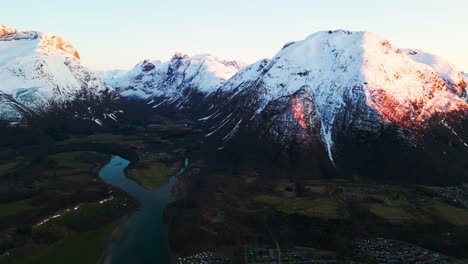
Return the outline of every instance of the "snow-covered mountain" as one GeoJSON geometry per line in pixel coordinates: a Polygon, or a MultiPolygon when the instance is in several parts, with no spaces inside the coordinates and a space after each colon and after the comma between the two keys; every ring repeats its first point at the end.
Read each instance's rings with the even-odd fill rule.
{"type": "Polygon", "coordinates": [[[56,35],[32,31],[22,31],[0,24],[0,118],[18,121],[22,119],[26,113],[45,113],[67,108],[68,115],[72,117],[90,119],[100,123],[102,119],[114,113],[108,104],[116,94],[92,71],[82,66],[78,52],[71,43],[56,35]],[[86,108],[82,112],[71,108],[76,102],[80,104],[80,108],[86,108]]]}
{"type": "MultiPolygon", "coordinates": [[[[387,40],[369,32],[354,32],[341,30],[318,32],[301,41],[289,42],[271,59],[265,59],[248,66],[236,61],[226,61],[210,55],[189,56],[177,53],[167,62],[144,60],[128,71],[117,70],[95,73],[80,65],[80,58],[75,48],[59,36],[32,31],[21,31],[0,25],[0,119],[7,119],[11,122],[25,119],[38,113],[60,112],[62,116],[91,120],[99,124],[105,119],[114,120],[118,109],[130,110],[134,115],[143,116],[141,110],[150,115],[155,111],[180,114],[185,119],[196,117],[201,127],[205,129],[206,146],[229,156],[226,160],[232,161],[236,149],[240,150],[238,158],[246,158],[255,163],[270,154],[276,159],[284,154],[290,169],[297,166],[313,167],[314,173],[326,168],[339,171],[346,167],[347,175],[360,174],[367,170],[374,174],[385,166],[384,173],[389,177],[409,168],[417,176],[443,174],[448,177],[468,176],[464,170],[468,153],[468,76],[444,59],[420,50],[396,48],[387,40]],[[118,95],[136,100],[117,99],[118,95]]],[[[130,113],[125,120],[133,120],[130,113]]]]}
{"type": "Polygon", "coordinates": [[[289,145],[293,142],[298,142],[303,146],[321,144],[333,163],[336,154],[340,152],[336,147],[359,138],[368,140],[381,138],[391,128],[396,128],[398,137],[408,145],[416,145],[420,135],[435,122],[444,125],[457,139],[458,143],[466,147],[467,135],[456,123],[468,117],[467,91],[466,80],[454,66],[440,57],[416,50],[403,50],[393,46],[389,41],[369,32],[355,32],[339,30],[318,32],[301,41],[290,42],[270,60],[262,60],[241,70],[221,87],[214,97],[211,110],[199,120],[207,123],[209,128],[206,137],[218,139],[220,149],[243,128],[257,131],[259,135],[265,136],[280,144],[289,145]]]}
{"type": "Polygon", "coordinates": [[[151,103],[156,106],[178,102],[180,103],[187,100],[194,94],[198,94],[207,95],[214,92],[240,69],[245,65],[243,63],[235,61],[226,61],[210,55],[199,55],[191,57],[180,53],[176,53],[169,62],[163,62],[156,60],[145,60],[139,63],[132,69],[124,74],[119,71],[106,72],[101,74],[102,78],[123,96],[149,100],[153,99],[151,103]]]}

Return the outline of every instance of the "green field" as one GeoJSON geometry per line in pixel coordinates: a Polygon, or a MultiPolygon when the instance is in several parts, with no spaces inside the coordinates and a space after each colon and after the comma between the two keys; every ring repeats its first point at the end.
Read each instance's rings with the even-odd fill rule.
{"type": "Polygon", "coordinates": [[[326,198],[313,199],[311,198],[293,198],[273,196],[264,195],[254,196],[254,201],[266,204],[274,208],[279,211],[289,214],[295,214],[304,215],[310,217],[325,219],[344,219],[348,217],[348,214],[345,209],[343,203],[336,199],[326,198]]]}
{"type": "Polygon", "coordinates": [[[22,201],[17,201],[9,203],[1,204],[0,205],[0,217],[3,217],[17,214],[22,212],[33,208],[28,202],[27,200],[20,200],[22,201]]]}
{"type": "Polygon", "coordinates": [[[0,165],[0,176],[2,176],[9,173],[13,171],[14,169],[20,162],[14,161],[16,162],[12,162],[1,164],[0,165]]]}
{"type": "Polygon", "coordinates": [[[144,187],[149,190],[154,190],[168,183],[169,178],[177,173],[179,168],[175,166],[169,166],[163,163],[154,163],[145,168],[129,169],[127,173],[127,177],[133,180],[144,187]]]}
{"type": "Polygon", "coordinates": [[[111,232],[115,228],[116,224],[110,224],[110,225],[102,227],[96,230],[80,233],[51,247],[36,259],[30,262],[32,264],[63,264],[61,263],[78,264],[95,263],[101,256],[106,240],[111,232]]]}
{"type": "Polygon", "coordinates": [[[61,264],[65,263],[74,264],[87,264],[96,263],[99,258],[100,258],[107,239],[112,231],[116,226],[116,222],[93,230],[80,233],[76,233],[67,239],[54,244],[48,247],[34,244],[11,251],[11,255],[0,259],[0,264],[61,264]]]}
{"type": "Polygon", "coordinates": [[[455,207],[439,202],[438,201],[435,205],[435,209],[439,217],[451,224],[459,226],[468,226],[468,209],[456,208],[455,207]]]}
{"type": "Polygon", "coordinates": [[[98,133],[93,135],[85,136],[73,136],[66,140],[60,142],[57,144],[67,144],[88,143],[90,142],[95,143],[117,143],[125,145],[130,145],[143,143],[144,141],[140,138],[136,136],[129,136],[119,135],[107,133],[98,133]]]}
{"type": "Polygon", "coordinates": [[[99,170],[109,161],[110,155],[119,155],[131,161],[135,170],[129,170],[129,177],[150,190],[167,183],[169,177],[177,173],[182,159],[185,155],[185,142],[195,142],[186,134],[192,132],[185,121],[177,124],[164,119],[155,118],[152,122],[145,123],[137,129],[121,133],[61,134],[52,138],[46,137],[29,142],[18,141],[14,148],[0,148],[0,218],[4,217],[0,223],[0,253],[9,252],[9,256],[0,257],[0,263],[96,263],[101,256],[106,239],[111,237],[118,238],[120,232],[114,228],[116,223],[138,206],[138,202],[120,190],[108,185],[98,177],[99,170]],[[61,215],[39,226],[36,224],[55,215],[61,215]],[[102,204],[98,202],[111,197],[112,199],[102,204]]]}
{"type": "Polygon", "coordinates": [[[89,169],[95,167],[96,163],[91,161],[89,158],[94,157],[99,154],[92,152],[86,152],[68,152],[51,155],[46,158],[49,162],[52,162],[52,164],[48,163],[48,165],[52,165],[57,168],[83,169],[89,169]]]}
{"type": "MultiPolygon", "coordinates": [[[[109,194],[110,187],[98,179],[97,174],[99,170],[109,159],[109,155],[86,151],[53,153],[41,156],[27,156],[16,162],[3,163],[0,167],[0,174],[15,172],[14,183],[25,190],[38,190],[38,195],[28,195],[26,200],[22,195],[15,201],[13,196],[0,204],[0,217],[6,217],[12,221],[5,222],[0,231],[0,252],[5,250],[10,254],[0,258],[0,263],[95,263],[101,256],[105,242],[114,229],[116,221],[133,209],[137,205],[127,199],[123,193],[117,190],[109,194]],[[40,226],[35,225],[49,216],[60,214],[60,217],[52,219],[40,226]],[[113,198],[101,204],[99,201],[109,198],[113,198]],[[77,205],[79,209],[74,210],[77,205]]],[[[8,198],[10,188],[4,188],[0,194],[8,198]]]]}
{"type": "Polygon", "coordinates": [[[112,210],[116,206],[117,206],[125,201],[120,197],[116,197],[111,200],[107,201],[102,204],[98,202],[90,204],[86,204],[80,205],[79,210],[72,210],[69,212],[62,214],[60,218],[53,219],[43,226],[40,227],[40,229],[44,229],[48,228],[52,226],[66,226],[73,227],[81,225],[94,219],[98,219],[100,216],[105,215],[105,213],[112,210]]]}
{"type": "Polygon", "coordinates": [[[415,217],[402,208],[385,206],[380,204],[369,204],[368,207],[370,212],[375,215],[385,219],[394,224],[401,224],[407,222],[414,221],[415,217]]]}

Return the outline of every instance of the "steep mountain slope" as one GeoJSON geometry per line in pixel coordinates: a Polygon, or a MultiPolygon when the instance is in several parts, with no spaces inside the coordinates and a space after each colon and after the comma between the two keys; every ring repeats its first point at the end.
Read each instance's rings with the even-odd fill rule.
{"type": "Polygon", "coordinates": [[[117,95],[91,71],[80,65],[80,58],[78,52],[70,43],[59,36],[47,33],[32,31],[20,31],[4,25],[0,25],[0,89],[2,106],[0,110],[0,118],[18,121],[24,119],[26,112],[38,114],[61,111],[67,109],[66,114],[72,117],[89,119],[101,124],[101,120],[114,114],[115,109],[111,109],[112,101],[117,95]],[[79,105],[79,109],[72,106],[79,105]]]}
{"type": "Polygon", "coordinates": [[[320,147],[326,151],[331,162],[337,165],[336,160],[355,161],[352,153],[361,153],[365,150],[350,151],[359,143],[375,145],[392,141],[403,146],[417,148],[425,144],[423,139],[433,129],[442,124],[458,144],[465,145],[468,139],[462,124],[468,115],[467,86],[460,72],[452,65],[436,56],[416,51],[404,51],[392,46],[387,40],[368,32],[339,31],[317,32],[302,41],[289,43],[269,61],[261,61],[242,70],[222,86],[213,98],[213,108],[199,120],[207,123],[207,138],[212,138],[221,149],[241,130],[255,130],[258,135],[279,145],[278,149],[283,152],[295,144],[300,150],[320,147]]]}
{"type": "Polygon", "coordinates": [[[236,61],[225,61],[210,55],[199,55],[191,57],[177,52],[170,61],[166,62],[146,60],[139,63],[132,69],[125,74],[117,72],[105,73],[101,75],[103,79],[118,91],[122,96],[151,100],[150,103],[157,107],[163,105],[168,105],[177,103],[181,108],[184,102],[192,100],[194,96],[200,95],[205,96],[217,90],[220,86],[240,69],[245,65],[236,61]]]}

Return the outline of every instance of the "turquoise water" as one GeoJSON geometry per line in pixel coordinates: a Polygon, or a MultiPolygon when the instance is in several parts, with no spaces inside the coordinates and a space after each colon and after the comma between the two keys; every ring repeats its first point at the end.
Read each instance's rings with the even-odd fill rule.
{"type": "MultiPolygon", "coordinates": [[[[118,240],[110,243],[104,263],[120,264],[121,263],[170,263],[170,253],[168,241],[168,229],[163,220],[163,211],[168,202],[171,201],[171,190],[176,180],[176,175],[172,177],[167,185],[151,192],[125,177],[124,173],[124,169],[129,165],[129,161],[116,156],[100,171],[100,177],[106,182],[127,192],[140,201],[141,205],[139,209],[128,218],[121,226],[123,233],[122,237],[118,240]]],[[[186,160],[186,166],[189,161],[186,160]]]]}

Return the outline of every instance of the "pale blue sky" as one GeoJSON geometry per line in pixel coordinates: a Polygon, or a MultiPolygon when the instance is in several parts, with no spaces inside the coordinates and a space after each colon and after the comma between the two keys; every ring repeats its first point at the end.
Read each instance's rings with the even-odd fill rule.
{"type": "Polygon", "coordinates": [[[250,63],[262,58],[271,57],[287,42],[304,38],[315,31],[333,29],[368,30],[387,38],[390,42],[399,47],[420,48],[447,58],[462,70],[468,71],[468,0],[462,0],[357,0],[353,1],[349,0],[234,0],[230,1],[212,0],[164,0],[79,0],[75,1],[57,0],[11,0],[0,3],[0,22],[21,29],[31,29],[59,34],[72,42],[78,49],[85,65],[97,69],[130,68],[139,61],[146,58],[168,60],[177,50],[190,55],[208,53],[227,59],[239,59],[250,63]]]}

